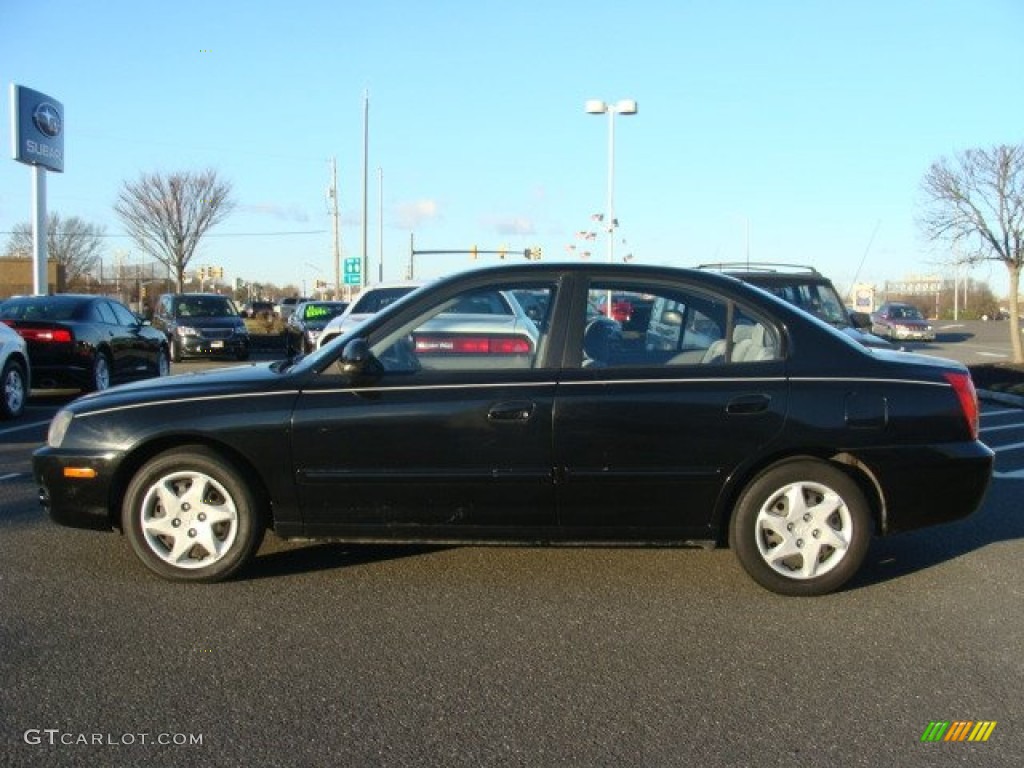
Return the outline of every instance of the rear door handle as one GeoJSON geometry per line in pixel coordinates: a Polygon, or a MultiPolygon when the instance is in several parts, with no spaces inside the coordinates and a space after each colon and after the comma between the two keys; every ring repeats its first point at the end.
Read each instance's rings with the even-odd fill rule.
{"type": "Polygon", "coordinates": [[[493,404],[488,411],[488,421],[513,422],[524,422],[529,420],[535,408],[535,403],[528,401],[511,401],[493,404]]]}
{"type": "Polygon", "coordinates": [[[771,400],[770,396],[765,394],[752,394],[737,397],[730,401],[726,407],[726,413],[733,415],[740,415],[761,413],[767,410],[771,400]]]}

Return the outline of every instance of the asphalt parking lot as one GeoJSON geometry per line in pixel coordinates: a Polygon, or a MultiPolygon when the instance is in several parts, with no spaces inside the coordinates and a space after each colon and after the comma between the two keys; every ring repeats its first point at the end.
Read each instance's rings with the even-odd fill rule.
{"type": "Polygon", "coordinates": [[[28,473],[28,458],[61,398],[34,399],[19,425],[0,427],[0,765],[232,765],[788,766],[1017,766],[1024,751],[1024,666],[1022,662],[1024,518],[1019,499],[1024,473],[1024,410],[996,400],[983,403],[982,438],[997,451],[996,475],[982,510],[965,521],[876,541],[861,574],[841,593],[811,600],[777,597],[751,583],[728,550],[384,547],[283,542],[269,535],[254,563],[238,580],[210,587],[169,584],[147,574],[118,534],[57,528],[43,517],[28,473]],[[921,741],[932,722],[996,722],[987,741],[921,741]]]}

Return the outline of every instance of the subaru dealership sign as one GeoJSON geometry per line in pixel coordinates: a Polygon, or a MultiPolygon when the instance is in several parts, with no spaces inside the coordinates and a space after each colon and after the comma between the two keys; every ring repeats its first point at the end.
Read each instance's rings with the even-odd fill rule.
{"type": "Polygon", "coordinates": [[[64,172],[64,110],[60,102],[40,92],[11,83],[12,149],[14,159],[25,164],[41,166],[51,171],[64,172]]]}

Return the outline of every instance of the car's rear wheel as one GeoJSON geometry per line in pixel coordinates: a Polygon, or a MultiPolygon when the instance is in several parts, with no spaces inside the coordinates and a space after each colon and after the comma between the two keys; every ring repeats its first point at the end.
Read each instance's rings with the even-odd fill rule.
{"type": "Polygon", "coordinates": [[[105,352],[97,351],[94,356],[91,374],[90,387],[90,391],[102,391],[108,389],[111,385],[111,365],[109,357],[105,352]]]}
{"type": "Polygon", "coordinates": [[[6,419],[18,417],[24,412],[28,391],[28,385],[23,367],[17,360],[9,359],[5,364],[0,379],[0,386],[2,386],[2,399],[0,399],[0,417],[6,419]]]}
{"type": "Polygon", "coordinates": [[[754,580],[769,590],[785,595],[802,596],[826,594],[839,588],[855,574],[862,564],[870,543],[872,522],[869,507],[862,491],[846,473],[821,461],[806,459],[778,465],[757,477],[741,495],[730,525],[729,542],[741,564],[754,580]]]}
{"type": "Polygon", "coordinates": [[[182,362],[183,356],[180,346],[176,340],[172,339],[170,346],[170,351],[171,361],[175,363],[182,362]]]}
{"type": "Polygon", "coordinates": [[[157,366],[157,375],[160,377],[168,376],[170,373],[170,361],[168,349],[162,348],[158,351],[157,366]]]}
{"type": "Polygon", "coordinates": [[[144,465],[131,480],[122,505],[122,525],[135,553],[147,567],[164,578],[177,581],[212,582],[228,578],[246,563],[258,548],[264,533],[264,522],[251,490],[241,473],[229,462],[207,448],[196,446],[171,450],[157,456],[144,465]]]}

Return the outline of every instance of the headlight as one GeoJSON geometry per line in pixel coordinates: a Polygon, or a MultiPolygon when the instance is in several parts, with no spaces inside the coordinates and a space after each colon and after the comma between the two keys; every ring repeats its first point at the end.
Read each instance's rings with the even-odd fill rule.
{"type": "Polygon", "coordinates": [[[193,336],[199,336],[201,335],[198,329],[192,327],[179,325],[175,329],[177,334],[182,337],[193,336]]]}
{"type": "Polygon", "coordinates": [[[60,448],[69,427],[73,419],[73,414],[70,410],[62,409],[53,417],[48,430],[47,441],[48,446],[52,448],[60,448]]]}

